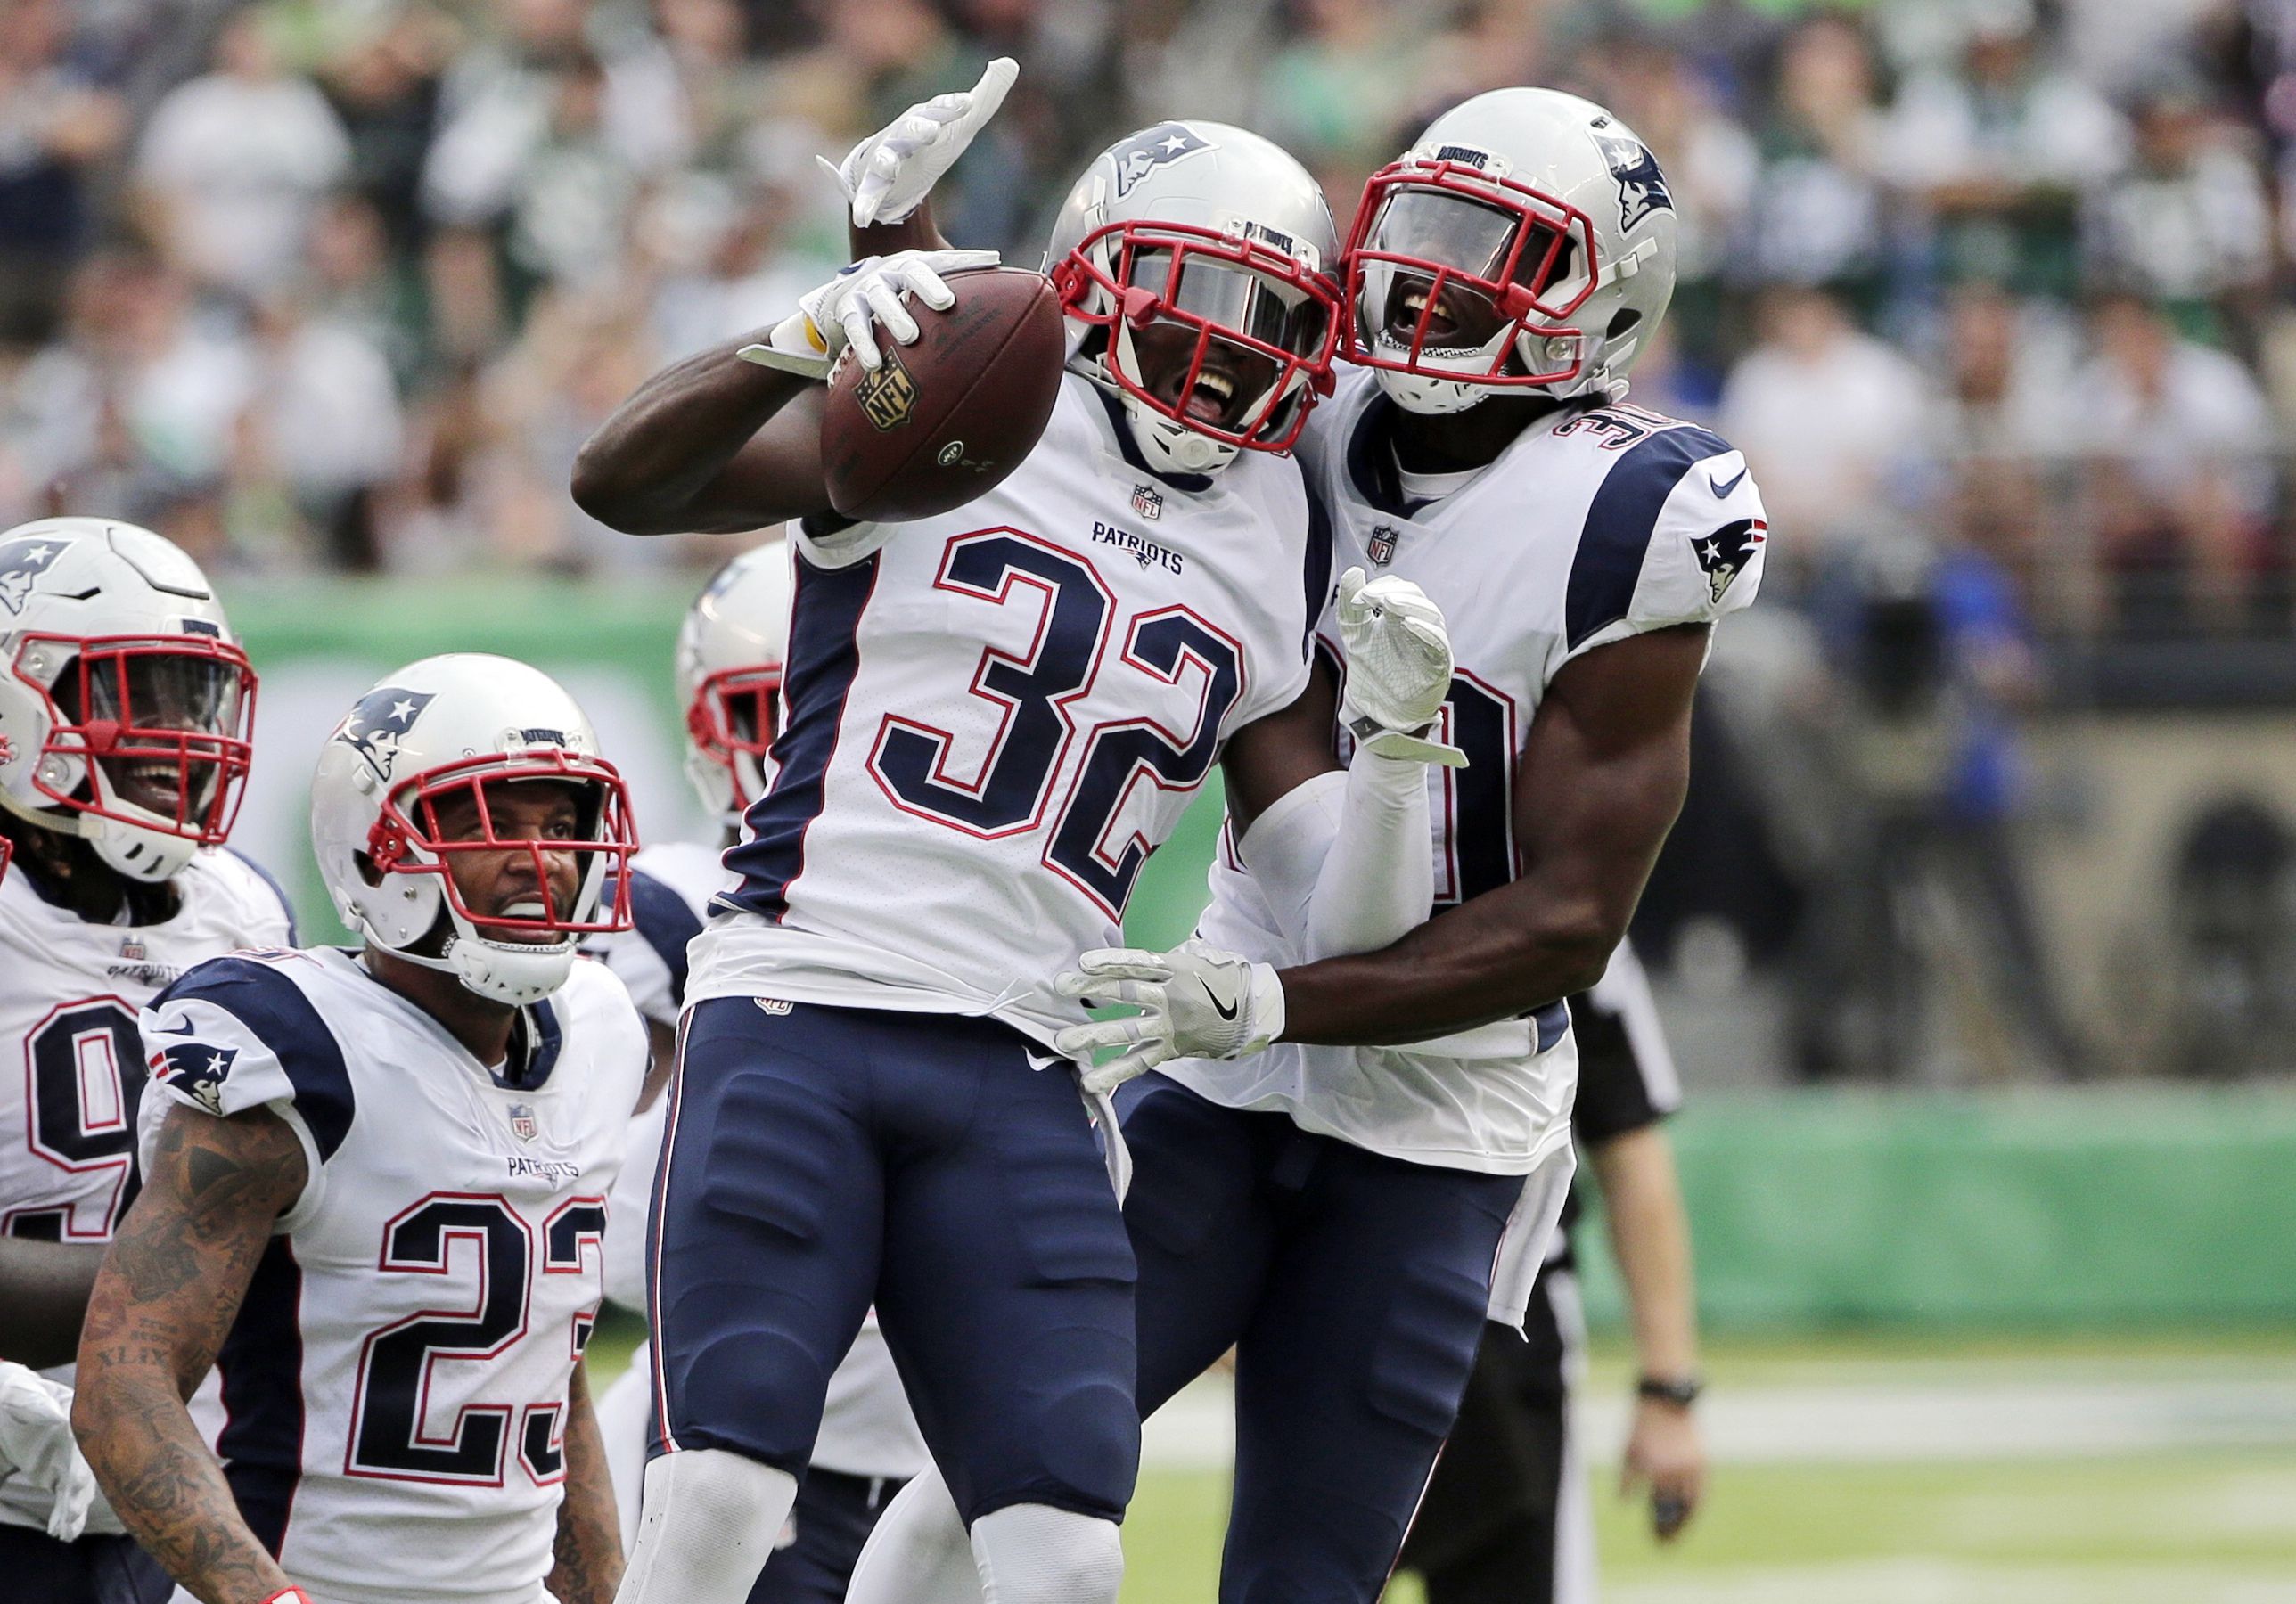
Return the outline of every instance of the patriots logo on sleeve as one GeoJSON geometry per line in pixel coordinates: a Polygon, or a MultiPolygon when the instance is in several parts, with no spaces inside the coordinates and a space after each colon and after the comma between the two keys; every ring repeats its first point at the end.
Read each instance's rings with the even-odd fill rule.
{"type": "Polygon", "coordinates": [[[1143,131],[1111,154],[1115,165],[1115,195],[1120,200],[1154,169],[1212,146],[1178,123],[1168,122],[1143,131]]]}
{"type": "Polygon", "coordinates": [[[68,540],[37,536],[22,537],[0,546],[0,605],[12,614],[20,612],[36,580],[68,546],[68,540]]]}
{"type": "MultiPolygon", "coordinates": [[[[193,1041],[163,1046],[152,1054],[148,1066],[154,1080],[189,1095],[210,1113],[222,1116],[222,1091],[239,1050],[231,1046],[215,1046],[193,1041]]],[[[187,1034],[191,1027],[187,1021],[179,1027],[162,1027],[168,1034],[187,1034]]]]}
{"type": "Polygon", "coordinates": [[[1711,602],[1718,604],[1734,579],[1743,570],[1766,538],[1767,522],[1760,520],[1746,519],[1736,520],[1691,542],[1693,552],[1708,579],[1711,602]]]}
{"type": "Polygon", "coordinates": [[[1669,186],[1652,152],[1640,141],[1627,135],[1596,132],[1592,134],[1620,187],[1621,227],[1628,231],[1658,210],[1674,210],[1669,186]]]}
{"type": "Polygon", "coordinates": [[[433,694],[386,686],[367,693],[346,718],[335,736],[353,745],[382,779],[390,779],[399,741],[433,698],[433,694]]]}

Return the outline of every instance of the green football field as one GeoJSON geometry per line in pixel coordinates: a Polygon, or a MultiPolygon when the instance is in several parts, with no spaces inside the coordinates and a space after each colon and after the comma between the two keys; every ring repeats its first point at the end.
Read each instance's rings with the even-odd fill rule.
{"type": "MultiPolygon", "coordinates": [[[[1718,1345],[1710,1354],[1710,1432],[1717,1461],[1705,1507],[1679,1543],[1660,1550],[1614,1489],[1616,1409],[1589,1422],[1605,1600],[1628,1604],[2296,1604],[2296,1346],[2276,1334],[2056,1338],[1848,1338],[1718,1345]]],[[[1190,1428],[1150,1432],[1150,1460],[1126,1526],[1127,1604],[1210,1604],[1228,1489],[1200,1422],[1218,1418],[1218,1392],[1199,1398],[1190,1428]]],[[[1622,1357],[1599,1348],[1585,1392],[1597,1400],[1626,1390],[1622,1357]]],[[[1392,1604],[1420,1604],[1420,1590],[1407,1577],[1390,1592],[1392,1604]]],[[[600,1369],[619,1368],[622,1345],[602,1337],[600,1369]]]]}

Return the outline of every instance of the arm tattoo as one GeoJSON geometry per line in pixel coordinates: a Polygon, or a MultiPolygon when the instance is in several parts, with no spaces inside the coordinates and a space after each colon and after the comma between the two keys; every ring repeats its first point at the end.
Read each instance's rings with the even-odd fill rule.
{"type": "Polygon", "coordinates": [[[262,1598],[288,1584],[286,1577],[242,1521],[218,1465],[198,1437],[184,1405],[226,1337],[279,1215],[298,1199],[308,1177],[307,1160],[291,1127],[266,1109],[218,1118],[181,1107],[168,1109],[144,1184],[106,1254],[89,1302],[72,1418],[80,1445],[107,1496],[132,1535],[193,1594],[215,1601],[262,1598]]]}
{"type": "Polygon", "coordinates": [[[565,1449],[568,1469],[558,1520],[554,1567],[547,1583],[548,1591],[562,1604],[611,1604],[623,1570],[619,1523],[602,1436],[590,1403],[585,1367],[578,1361],[570,1382],[565,1449]]]}

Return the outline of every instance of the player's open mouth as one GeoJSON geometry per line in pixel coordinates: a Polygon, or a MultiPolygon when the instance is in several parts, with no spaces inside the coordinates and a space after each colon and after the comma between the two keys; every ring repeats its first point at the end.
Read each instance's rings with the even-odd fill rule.
{"type": "Polygon", "coordinates": [[[1235,393],[1234,381],[1226,375],[1207,369],[1198,374],[1183,406],[1184,414],[1190,419],[1214,423],[1224,422],[1235,393]]]}
{"type": "Polygon", "coordinates": [[[115,784],[123,800],[152,812],[174,814],[180,798],[184,776],[178,765],[170,760],[112,765],[115,784]]]}
{"type": "MultiPolygon", "coordinates": [[[[1448,296],[1438,299],[1432,315],[1428,317],[1423,339],[1430,344],[1444,341],[1458,333],[1459,326],[1450,313],[1448,296]]],[[[1401,302],[1405,330],[1416,330],[1421,314],[1428,306],[1428,295],[1423,289],[1405,291],[1401,302]]]]}

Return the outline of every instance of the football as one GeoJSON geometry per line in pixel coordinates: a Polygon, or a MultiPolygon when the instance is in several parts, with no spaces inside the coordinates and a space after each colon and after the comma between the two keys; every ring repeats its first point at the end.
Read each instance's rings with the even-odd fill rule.
{"type": "Polygon", "coordinates": [[[822,422],[822,458],[830,501],[839,514],[861,522],[898,521],[932,516],[963,505],[1000,483],[1037,445],[1056,402],[1063,356],[1064,322],[1050,280],[1033,271],[1003,266],[950,274],[947,281],[956,300],[944,312],[909,301],[922,333],[914,343],[898,346],[880,332],[885,363],[870,371],[849,350],[832,371],[822,422]]]}

